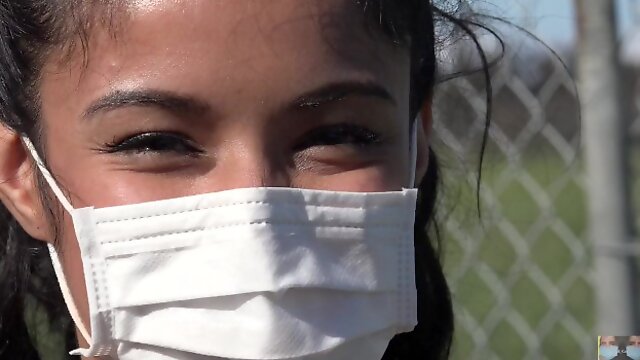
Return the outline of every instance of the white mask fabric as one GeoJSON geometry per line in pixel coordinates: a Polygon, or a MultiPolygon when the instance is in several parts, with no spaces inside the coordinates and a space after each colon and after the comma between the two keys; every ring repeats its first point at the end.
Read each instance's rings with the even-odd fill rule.
{"type": "MultiPolygon", "coordinates": [[[[326,191],[291,188],[245,188],[144,203],[103,208],[73,208],[39,158],[31,142],[23,139],[41,172],[71,217],[81,253],[90,312],[90,333],[82,323],[54,247],[49,247],[56,274],[73,319],[90,346],[70,353],[87,357],[107,355],[120,360],[147,359],[181,359],[185,360],[226,359],[296,359],[315,360],[380,359],[394,335],[413,330],[417,322],[417,302],[413,234],[417,190],[365,193],[326,191]]],[[[415,165],[416,130],[414,126],[411,154],[414,170],[415,165]]]]}

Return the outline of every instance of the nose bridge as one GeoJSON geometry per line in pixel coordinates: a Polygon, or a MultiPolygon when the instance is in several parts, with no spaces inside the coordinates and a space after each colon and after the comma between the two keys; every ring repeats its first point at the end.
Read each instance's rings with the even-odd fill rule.
{"type": "Polygon", "coordinates": [[[243,143],[236,142],[234,146],[230,147],[224,156],[219,160],[215,171],[218,182],[224,190],[239,188],[260,187],[286,187],[291,186],[290,176],[285,161],[281,160],[285,157],[275,149],[264,146],[259,142],[243,143]]]}

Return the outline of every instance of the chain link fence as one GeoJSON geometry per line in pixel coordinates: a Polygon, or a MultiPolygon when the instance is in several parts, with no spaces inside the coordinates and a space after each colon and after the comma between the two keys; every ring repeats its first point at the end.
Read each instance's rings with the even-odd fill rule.
{"type": "MultiPolygon", "coordinates": [[[[595,312],[591,247],[588,237],[587,202],[584,167],[581,155],[579,103],[574,77],[565,66],[573,67],[570,53],[563,62],[541,44],[523,35],[504,36],[507,46],[505,57],[492,71],[494,113],[486,150],[480,189],[481,217],[477,212],[475,195],[482,136],[487,108],[481,74],[458,77],[439,86],[434,104],[434,147],[441,160],[444,175],[440,217],[446,273],[452,289],[457,325],[452,359],[592,359],[596,357],[595,312]]],[[[462,51],[453,57],[469,57],[468,52],[462,51]]]]}

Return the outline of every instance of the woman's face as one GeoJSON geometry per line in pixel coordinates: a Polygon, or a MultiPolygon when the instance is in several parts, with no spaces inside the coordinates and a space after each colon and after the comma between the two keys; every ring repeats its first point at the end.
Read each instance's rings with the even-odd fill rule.
{"type": "MultiPolygon", "coordinates": [[[[133,1],[116,16],[113,29],[96,27],[90,31],[87,54],[77,49],[68,59],[63,53],[51,55],[43,71],[40,86],[41,115],[45,131],[44,144],[48,165],[76,208],[113,206],[246,187],[281,186],[357,192],[399,190],[409,182],[409,90],[410,60],[407,48],[396,46],[366,23],[362,9],[351,0],[224,0],[151,0],[133,1]]],[[[64,231],[60,243],[64,266],[74,295],[88,326],[88,312],[78,247],[73,231],[64,231]]],[[[421,146],[419,174],[425,172],[426,147],[423,132],[419,133],[421,146]]],[[[31,234],[50,242],[55,235],[32,230],[31,234]]],[[[69,216],[65,214],[63,230],[73,229],[69,216]]]]}
{"type": "Polygon", "coordinates": [[[123,19],[114,37],[107,32],[94,31],[89,46],[88,67],[82,70],[82,54],[78,53],[73,62],[52,63],[45,70],[41,88],[42,114],[46,131],[48,163],[63,187],[70,191],[73,205],[103,207],[244,187],[279,186],[352,191],[376,191],[398,189],[407,185],[409,144],[409,57],[406,49],[393,46],[381,36],[368,32],[360,9],[350,0],[280,1],[139,1],[131,3],[128,18],[123,19]]]}

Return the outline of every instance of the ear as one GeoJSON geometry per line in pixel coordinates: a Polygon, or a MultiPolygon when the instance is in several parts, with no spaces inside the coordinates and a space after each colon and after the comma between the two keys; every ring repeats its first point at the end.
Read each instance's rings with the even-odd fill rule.
{"type": "Polygon", "coordinates": [[[19,135],[14,131],[3,125],[0,125],[0,200],[27,233],[34,238],[50,242],[47,219],[43,210],[37,187],[33,162],[22,143],[19,135]]]}
{"type": "Polygon", "coordinates": [[[432,131],[432,111],[431,100],[425,102],[419,115],[416,121],[418,121],[417,134],[417,154],[416,177],[416,184],[420,184],[426,174],[429,163],[430,139],[432,131]]]}

